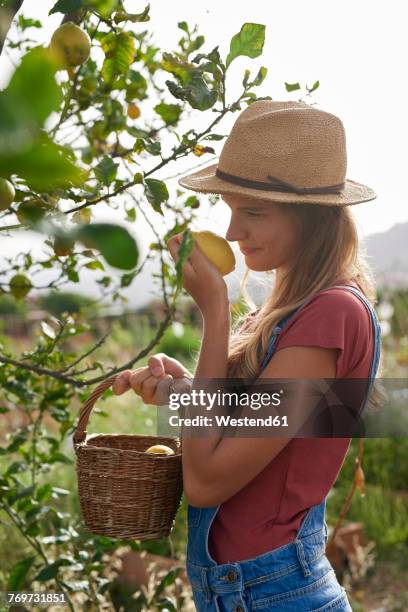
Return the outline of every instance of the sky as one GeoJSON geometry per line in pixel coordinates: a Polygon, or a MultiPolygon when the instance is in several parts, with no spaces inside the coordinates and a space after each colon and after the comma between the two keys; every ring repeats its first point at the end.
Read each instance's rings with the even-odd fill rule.
{"type": "MultiPolygon", "coordinates": [[[[232,97],[240,91],[243,71],[250,67],[253,77],[261,65],[268,67],[268,75],[262,86],[256,89],[259,96],[269,95],[276,100],[298,100],[301,96],[307,102],[305,86],[311,87],[316,80],[321,82],[312,99],[316,106],[340,117],[345,127],[348,163],[347,178],[370,186],[377,194],[377,200],[352,206],[361,237],[387,230],[396,223],[408,222],[408,208],[404,185],[406,172],[408,125],[406,118],[407,82],[405,78],[408,44],[406,34],[405,4],[394,0],[385,5],[383,1],[371,0],[308,0],[268,1],[262,0],[223,2],[213,0],[197,3],[185,0],[169,3],[152,0],[150,29],[162,50],[174,50],[181,34],[176,24],[184,19],[191,25],[197,23],[206,40],[203,50],[209,51],[218,44],[222,58],[227,56],[230,38],[247,22],[266,24],[266,39],[262,56],[256,59],[238,58],[231,64],[227,85],[232,97]],[[299,82],[302,89],[291,93],[286,92],[285,83],[299,82]]],[[[25,15],[42,19],[46,26],[39,41],[47,44],[52,33],[61,21],[61,15],[47,15],[56,0],[25,0],[23,10],[25,15]]],[[[209,218],[202,218],[202,227],[223,234],[228,228],[229,208],[221,202],[211,209],[209,218]]],[[[176,166],[156,178],[165,178],[171,174],[185,172],[198,162],[197,158],[180,160],[176,166]]],[[[0,88],[7,83],[13,67],[4,56],[0,61],[0,88]]],[[[140,12],[146,5],[139,0],[128,0],[124,6],[131,12],[140,12]]],[[[227,134],[238,114],[224,120],[217,131],[227,134]]],[[[151,241],[145,227],[138,236],[145,247],[151,241]]],[[[215,143],[216,153],[220,154],[222,143],[215,143]]],[[[12,243],[16,249],[20,241],[15,235],[12,243]]],[[[3,247],[10,248],[9,240],[3,238],[3,247]]],[[[194,120],[194,127],[203,118],[198,116],[194,120]]],[[[101,215],[113,215],[101,209],[101,215]]],[[[144,28],[146,24],[135,25],[144,28]]]]}

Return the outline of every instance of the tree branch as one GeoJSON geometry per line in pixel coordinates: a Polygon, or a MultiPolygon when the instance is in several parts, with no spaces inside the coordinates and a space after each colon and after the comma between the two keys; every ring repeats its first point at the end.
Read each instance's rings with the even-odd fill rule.
{"type": "Polygon", "coordinates": [[[0,55],[1,55],[7,36],[13,20],[16,14],[19,10],[23,4],[24,0],[6,0],[4,6],[0,7],[0,55]]]}
{"type": "Polygon", "coordinates": [[[32,371],[40,375],[49,376],[56,379],[79,388],[90,386],[101,382],[113,375],[133,367],[133,365],[147,355],[158,342],[161,338],[172,320],[174,315],[174,307],[171,307],[166,316],[160,324],[156,334],[146,347],[140,351],[136,356],[126,363],[110,370],[106,374],[90,379],[84,381],[75,379],[60,372],[52,370],[33,364],[24,363],[15,359],[0,355],[0,363],[4,363],[18,367],[27,370],[32,371]]]}

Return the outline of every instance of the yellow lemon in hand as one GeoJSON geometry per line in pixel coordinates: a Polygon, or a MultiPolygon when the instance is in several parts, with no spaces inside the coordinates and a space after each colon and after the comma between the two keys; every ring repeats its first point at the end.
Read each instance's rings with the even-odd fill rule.
{"type": "Polygon", "coordinates": [[[160,454],[171,455],[175,454],[173,450],[169,447],[165,445],[160,444],[156,444],[148,448],[145,452],[151,454],[160,454]]]}
{"type": "Polygon", "coordinates": [[[229,244],[225,239],[211,231],[191,231],[192,237],[202,251],[218,269],[223,276],[228,274],[234,270],[236,262],[234,254],[229,244]]]}
{"type": "Polygon", "coordinates": [[[87,32],[72,22],[66,22],[55,30],[52,36],[50,46],[51,50],[57,55],[67,68],[83,64],[89,57],[91,46],[91,41],[87,32]]]}

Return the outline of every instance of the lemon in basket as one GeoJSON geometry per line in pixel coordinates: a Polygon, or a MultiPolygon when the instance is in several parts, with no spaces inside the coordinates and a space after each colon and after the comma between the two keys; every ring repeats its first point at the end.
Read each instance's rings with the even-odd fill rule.
{"type": "Polygon", "coordinates": [[[175,454],[173,450],[169,447],[165,445],[160,444],[156,444],[148,448],[145,452],[151,454],[160,454],[171,455],[175,454]]]}

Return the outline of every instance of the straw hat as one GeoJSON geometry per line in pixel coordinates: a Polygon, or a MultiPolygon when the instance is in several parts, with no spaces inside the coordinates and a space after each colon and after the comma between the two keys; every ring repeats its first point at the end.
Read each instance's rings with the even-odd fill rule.
{"type": "Polygon", "coordinates": [[[344,126],[337,116],[300,102],[260,100],[253,103],[240,113],[223,147],[218,164],[214,164],[180,179],[179,184],[184,188],[202,193],[241,195],[274,202],[300,203],[345,206],[372,200],[377,197],[375,192],[369,187],[346,178],[347,158],[344,126]]]}

